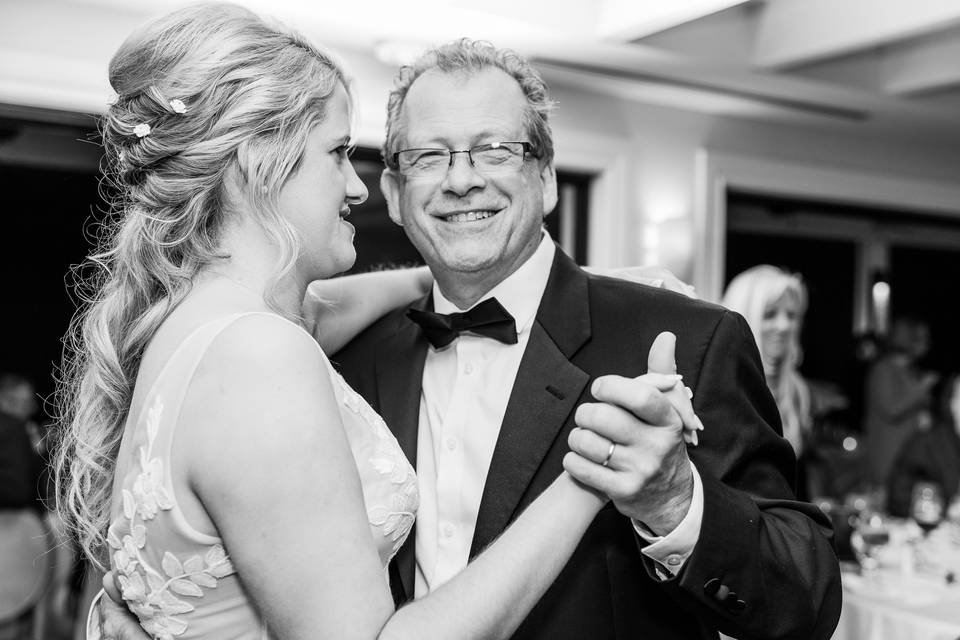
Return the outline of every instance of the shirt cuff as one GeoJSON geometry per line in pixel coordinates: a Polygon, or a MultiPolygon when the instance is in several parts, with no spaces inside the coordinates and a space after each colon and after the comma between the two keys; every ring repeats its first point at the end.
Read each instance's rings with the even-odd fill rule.
{"type": "Polygon", "coordinates": [[[704,502],[702,481],[695,466],[691,460],[690,464],[693,478],[693,493],[689,510],[677,527],[665,536],[657,536],[638,520],[632,520],[634,529],[639,536],[649,544],[640,551],[656,563],[657,575],[664,580],[677,575],[691,554],[699,538],[702,523],[704,502]]]}

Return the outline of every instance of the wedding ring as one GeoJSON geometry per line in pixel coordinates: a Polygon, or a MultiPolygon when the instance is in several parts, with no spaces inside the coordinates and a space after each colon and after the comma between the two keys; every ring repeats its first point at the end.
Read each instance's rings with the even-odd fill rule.
{"type": "Polygon", "coordinates": [[[600,466],[607,467],[616,448],[618,444],[614,443],[611,443],[610,447],[606,456],[602,462],[600,466]]]}

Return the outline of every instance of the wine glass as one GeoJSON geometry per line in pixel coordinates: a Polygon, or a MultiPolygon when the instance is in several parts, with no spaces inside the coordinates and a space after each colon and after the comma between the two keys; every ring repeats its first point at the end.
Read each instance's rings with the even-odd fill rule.
{"type": "Polygon", "coordinates": [[[945,500],[942,489],[938,484],[930,482],[916,482],[913,488],[911,498],[910,515],[923,531],[925,535],[937,527],[943,519],[945,510],[945,500]]]}
{"type": "Polygon", "coordinates": [[[879,555],[884,547],[890,543],[890,528],[889,523],[885,522],[879,514],[865,515],[858,520],[855,530],[851,533],[850,541],[851,547],[864,573],[872,572],[880,567],[879,555]]]}

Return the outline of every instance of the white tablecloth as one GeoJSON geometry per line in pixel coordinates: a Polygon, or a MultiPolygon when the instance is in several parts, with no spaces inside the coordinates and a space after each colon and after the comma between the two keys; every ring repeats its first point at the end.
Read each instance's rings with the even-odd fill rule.
{"type": "Polygon", "coordinates": [[[883,571],[867,578],[851,573],[843,573],[843,607],[839,624],[832,640],[957,640],[960,636],[960,584],[947,584],[940,576],[924,575],[904,575],[895,571],[883,571]]]}

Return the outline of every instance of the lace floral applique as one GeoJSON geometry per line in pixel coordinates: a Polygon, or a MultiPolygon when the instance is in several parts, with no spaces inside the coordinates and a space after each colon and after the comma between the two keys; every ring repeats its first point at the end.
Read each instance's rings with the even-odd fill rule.
{"type": "Polygon", "coordinates": [[[140,470],[130,490],[122,489],[123,518],[114,522],[108,533],[107,541],[112,550],[112,562],[123,597],[132,612],[137,615],[143,628],[157,640],[172,640],[187,629],[187,622],[175,616],[194,611],[194,606],[178,597],[203,597],[203,588],[216,588],[219,579],[235,573],[234,569],[221,544],[213,545],[203,555],[197,554],[183,562],[169,551],[164,554],[159,571],[144,560],[143,550],[146,544],[146,522],[154,519],[159,511],[172,509],[175,504],[164,483],[164,471],[161,457],[151,458],[153,444],[158,432],[163,405],[158,395],[150,407],[147,417],[147,444],[139,449],[140,470]]]}
{"type": "Polygon", "coordinates": [[[371,507],[367,513],[371,524],[381,528],[385,536],[389,536],[393,544],[393,553],[397,552],[413,526],[419,503],[419,497],[415,472],[390,432],[381,416],[371,408],[365,400],[343,380],[339,373],[333,372],[342,392],[342,402],[349,410],[358,415],[370,426],[376,438],[374,452],[369,461],[374,470],[399,487],[390,497],[390,507],[380,506],[371,507]]]}
{"type": "Polygon", "coordinates": [[[415,515],[419,502],[419,496],[415,483],[411,483],[390,497],[391,508],[381,507],[374,507],[369,510],[370,523],[383,529],[384,535],[390,536],[393,546],[393,553],[397,552],[405,540],[415,521],[415,515]]]}

